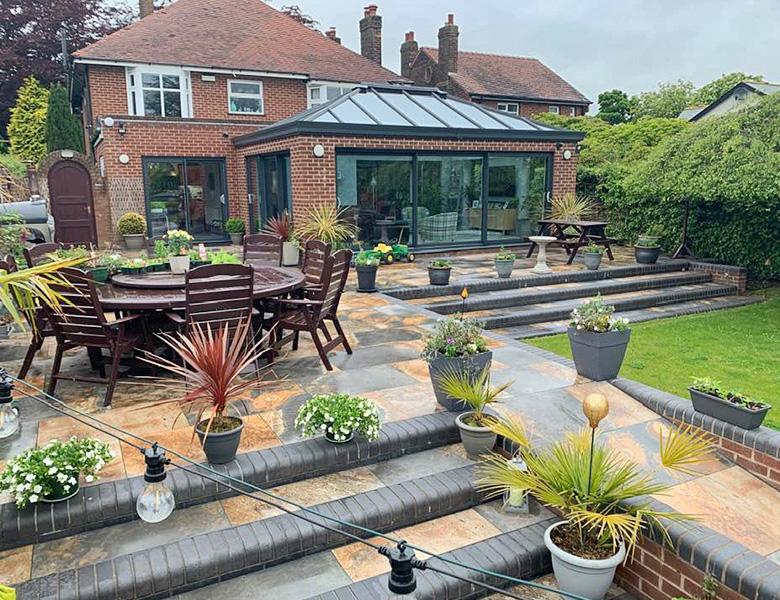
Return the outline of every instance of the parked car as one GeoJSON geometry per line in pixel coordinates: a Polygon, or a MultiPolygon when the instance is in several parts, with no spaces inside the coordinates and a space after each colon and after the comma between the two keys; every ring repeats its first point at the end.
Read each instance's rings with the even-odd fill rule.
{"type": "Polygon", "coordinates": [[[54,241],[55,225],[54,219],[49,213],[46,199],[37,195],[33,195],[26,201],[7,203],[0,203],[0,215],[5,214],[17,214],[21,216],[28,229],[28,234],[27,241],[34,244],[54,241]]]}

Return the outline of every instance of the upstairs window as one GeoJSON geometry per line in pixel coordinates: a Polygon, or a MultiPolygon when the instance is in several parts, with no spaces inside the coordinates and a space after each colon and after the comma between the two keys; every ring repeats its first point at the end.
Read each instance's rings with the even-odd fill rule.
{"type": "Polygon", "coordinates": [[[549,105],[548,108],[548,112],[554,114],[560,114],[560,107],[557,105],[549,105]]]}
{"type": "Polygon", "coordinates": [[[264,113],[263,92],[262,83],[258,81],[234,80],[228,80],[228,111],[232,114],[248,114],[261,115],[264,113]]]}
{"type": "Polygon", "coordinates": [[[323,104],[340,96],[352,90],[356,86],[353,84],[308,84],[308,107],[311,107],[323,104]]]}
{"type": "Polygon", "coordinates": [[[178,117],[189,117],[189,82],[184,72],[177,69],[146,69],[135,68],[127,70],[128,106],[131,115],[147,116],[178,117]]]}
{"type": "Polygon", "coordinates": [[[503,103],[499,102],[497,105],[497,110],[511,114],[516,116],[519,115],[519,105],[516,103],[503,103]]]}

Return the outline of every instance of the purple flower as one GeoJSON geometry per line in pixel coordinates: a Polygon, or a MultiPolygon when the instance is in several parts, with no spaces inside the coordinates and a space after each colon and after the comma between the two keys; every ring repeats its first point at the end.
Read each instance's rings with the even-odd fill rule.
{"type": "Polygon", "coordinates": [[[455,343],[454,339],[452,338],[447,338],[447,344],[452,345],[455,343]]]}

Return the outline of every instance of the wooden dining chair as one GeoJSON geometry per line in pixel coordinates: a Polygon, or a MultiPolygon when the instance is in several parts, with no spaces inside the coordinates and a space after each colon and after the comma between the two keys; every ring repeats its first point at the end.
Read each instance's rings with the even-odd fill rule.
{"type": "Polygon", "coordinates": [[[283,241],[281,237],[275,234],[266,232],[248,235],[244,236],[243,257],[244,263],[252,265],[265,266],[281,266],[282,260],[282,255],[283,241]]]}
{"type": "Polygon", "coordinates": [[[325,259],[331,255],[331,245],[323,241],[315,239],[310,239],[305,243],[303,261],[301,268],[305,276],[304,289],[312,289],[318,287],[322,277],[325,259]]]}
{"type": "Polygon", "coordinates": [[[123,355],[138,347],[150,347],[151,340],[143,315],[136,314],[109,321],[104,314],[92,275],[75,268],[62,268],[57,273],[70,285],[56,284],[51,285],[64,299],[59,312],[44,308],[51,323],[57,343],[47,393],[54,394],[58,379],[107,384],[103,406],[110,406],[119,374],[120,360],[123,355]],[[99,378],[60,373],[64,352],[79,347],[95,350],[101,354],[98,363],[99,378]],[[111,359],[111,370],[107,377],[102,357],[102,349],[108,349],[111,359]],[[132,325],[138,326],[134,331],[132,325]]]}
{"type": "Polygon", "coordinates": [[[23,254],[28,267],[36,266],[42,261],[47,258],[50,254],[54,253],[63,248],[63,244],[52,242],[47,242],[32,246],[32,247],[23,249],[23,254]]]}
{"type": "Polygon", "coordinates": [[[348,277],[352,254],[351,250],[340,250],[324,259],[323,267],[319,287],[308,292],[305,298],[280,299],[279,303],[284,309],[279,316],[276,333],[275,348],[279,349],[292,340],[292,349],[297,351],[300,332],[309,332],[324,367],[329,371],[333,369],[327,354],[339,345],[343,345],[346,352],[352,355],[352,350],[337,316],[338,306],[348,277]],[[336,329],[336,335],[332,336],[325,325],[325,321],[331,321],[336,329]],[[322,332],[326,339],[324,345],[317,332],[322,332]],[[285,336],[281,333],[285,330],[291,331],[285,336]]]}

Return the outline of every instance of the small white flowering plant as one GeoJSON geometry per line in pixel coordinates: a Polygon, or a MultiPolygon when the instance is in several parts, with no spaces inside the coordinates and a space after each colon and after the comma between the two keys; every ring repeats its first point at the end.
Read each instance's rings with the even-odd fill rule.
{"type": "Polygon", "coordinates": [[[365,398],[343,394],[319,394],[314,396],[299,409],[295,421],[295,426],[305,438],[322,434],[334,441],[339,442],[345,441],[356,431],[370,441],[378,438],[380,427],[380,420],[377,407],[373,402],[365,398]]]}
{"type": "Polygon", "coordinates": [[[44,498],[62,498],[74,492],[82,474],[88,483],[94,481],[103,467],[115,457],[108,444],[95,439],[73,437],[65,442],[54,440],[39,448],[28,449],[7,463],[0,477],[0,492],[7,492],[14,496],[18,508],[23,508],[30,503],[35,503],[44,498]]]}
{"type": "Polygon", "coordinates": [[[424,348],[421,356],[429,363],[440,356],[455,357],[472,356],[487,351],[487,343],[482,334],[482,323],[459,315],[440,320],[435,324],[433,330],[423,338],[424,348]]]}
{"type": "Polygon", "coordinates": [[[600,333],[604,333],[612,331],[623,331],[628,329],[628,318],[614,318],[615,307],[605,303],[600,296],[588,301],[572,311],[571,316],[570,327],[574,328],[578,331],[582,331],[600,333]]]}

